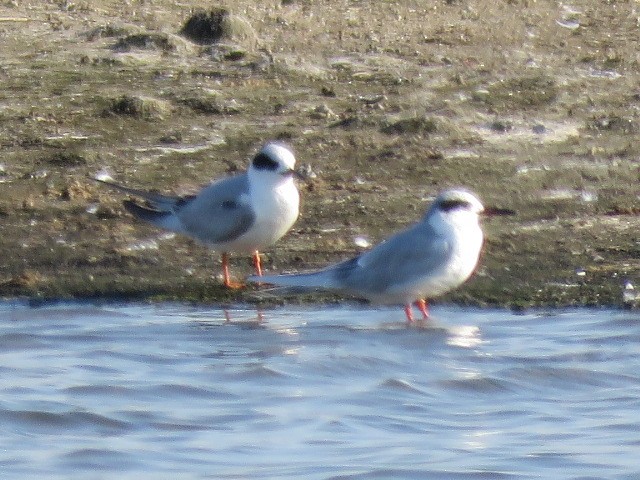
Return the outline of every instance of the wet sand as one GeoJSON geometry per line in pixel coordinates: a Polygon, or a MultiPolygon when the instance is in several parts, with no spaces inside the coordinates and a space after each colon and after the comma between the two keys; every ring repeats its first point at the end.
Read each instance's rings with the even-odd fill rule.
{"type": "MultiPolygon", "coordinates": [[[[278,137],[294,147],[300,165],[316,175],[311,185],[303,189],[302,215],[292,231],[264,255],[267,270],[309,270],[360,252],[355,237],[365,236],[372,244],[417,219],[438,190],[462,184],[478,192],[486,204],[517,209],[518,216],[485,222],[487,240],[482,262],[474,279],[442,301],[480,305],[623,305],[623,284],[637,282],[640,266],[638,235],[638,117],[640,73],[637,54],[639,17],[635,3],[585,1],[574,7],[545,2],[439,2],[424,7],[420,2],[367,3],[353,2],[230,2],[230,20],[217,44],[199,45],[177,34],[200,2],[4,2],[0,8],[1,61],[0,122],[0,294],[6,297],[179,299],[206,302],[276,302],[252,291],[226,291],[220,287],[220,256],[186,239],[165,234],[134,221],[121,207],[122,198],[87,179],[105,168],[120,183],[171,193],[187,193],[215,178],[242,170],[261,143],[278,137]]],[[[250,259],[235,256],[232,270],[240,279],[251,271],[250,259]]],[[[285,299],[298,302],[331,298],[308,296],[285,299]]]]}

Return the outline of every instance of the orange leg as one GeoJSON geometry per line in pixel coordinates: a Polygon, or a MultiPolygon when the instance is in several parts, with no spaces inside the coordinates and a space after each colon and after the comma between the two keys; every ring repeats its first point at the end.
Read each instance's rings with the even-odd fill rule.
{"type": "Polygon", "coordinates": [[[229,266],[229,257],[227,253],[223,253],[222,256],[223,279],[223,283],[226,288],[236,289],[244,287],[242,284],[232,281],[230,277],[229,266]]]}
{"type": "Polygon", "coordinates": [[[411,308],[411,304],[408,304],[404,306],[404,311],[407,318],[407,323],[413,323],[414,320],[411,308]]]}
{"type": "Polygon", "coordinates": [[[429,317],[429,311],[428,304],[425,299],[420,299],[415,302],[414,303],[419,310],[422,314],[423,316],[423,320],[427,320],[429,317]]]}
{"type": "Polygon", "coordinates": [[[260,256],[259,251],[256,250],[253,255],[253,262],[255,269],[256,275],[261,276],[262,276],[263,272],[262,271],[261,260],[260,256]]]}

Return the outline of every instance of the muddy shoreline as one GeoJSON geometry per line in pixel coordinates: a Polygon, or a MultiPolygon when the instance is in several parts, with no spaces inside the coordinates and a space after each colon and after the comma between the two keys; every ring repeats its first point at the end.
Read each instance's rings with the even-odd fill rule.
{"type": "MultiPolygon", "coordinates": [[[[229,291],[221,288],[219,255],[187,239],[157,231],[132,219],[121,206],[122,197],[90,180],[97,172],[108,171],[119,183],[171,193],[184,193],[245,168],[249,158],[268,139],[282,139],[293,147],[299,164],[315,177],[309,186],[302,187],[302,215],[290,233],[263,256],[269,271],[310,270],[361,252],[359,236],[373,244],[418,219],[440,189],[462,185],[477,192],[485,204],[517,210],[517,216],[491,219],[484,224],[487,240],[478,273],[462,288],[437,301],[484,306],[627,306],[635,303],[624,287],[637,284],[640,276],[639,127],[640,96],[639,17],[635,3],[585,1],[576,9],[551,2],[437,2],[428,6],[407,0],[384,5],[358,2],[222,2],[231,18],[216,43],[200,44],[179,34],[201,2],[113,2],[4,2],[0,7],[0,80],[0,295],[4,298],[173,300],[220,303],[337,301],[334,295],[272,296],[255,290],[229,291]]],[[[251,271],[250,259],[234,255],[232,271],[239,280],[251,271]]]]}

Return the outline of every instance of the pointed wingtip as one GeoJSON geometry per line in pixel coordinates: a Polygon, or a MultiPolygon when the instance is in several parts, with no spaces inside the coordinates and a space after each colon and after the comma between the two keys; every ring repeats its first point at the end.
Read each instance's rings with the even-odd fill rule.
{"type": "Polygon", "coordinates": [[[140,219],[148,222],[157,225],[170,214],[170,212],[162,211],[149,208],[142,206],[135,202],[131,200],[124,200],[123,203],[125,210],[134,216],[140,219]]]}

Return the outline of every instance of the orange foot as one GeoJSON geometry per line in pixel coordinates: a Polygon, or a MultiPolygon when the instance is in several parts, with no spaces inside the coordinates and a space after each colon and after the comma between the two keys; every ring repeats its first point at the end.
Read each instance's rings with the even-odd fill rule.
{"type": "Polygon", "coordinates": [[[227,253],[223,253],[222,256],[223,278],[223,285],[228,288],[233,289],[240,289],[246,287],[246,284],[239,283],[232,281],[230,277],[229,266],[229,257],[227,253]]]}
{"type": "Polygon", "coordinates": [[[225,280],[223,283],[226,288],[233,289],[241,289],[246,288],[246,284],[241,283],[232,281],[230,279],[229,281],[225,280]]]}

